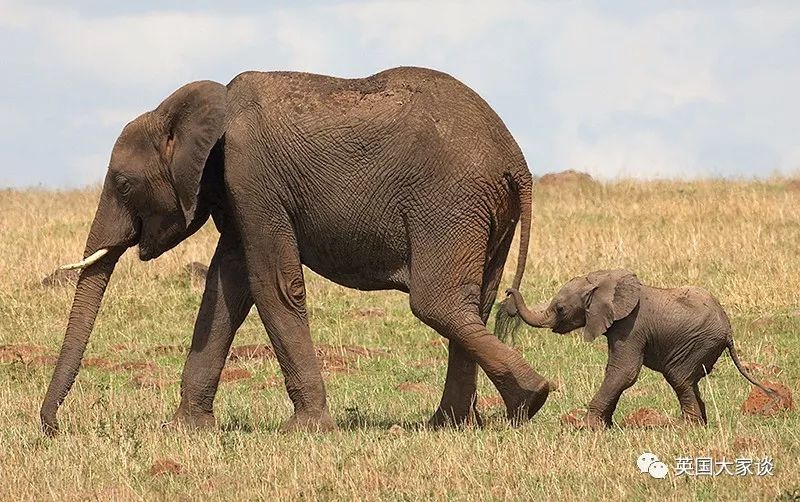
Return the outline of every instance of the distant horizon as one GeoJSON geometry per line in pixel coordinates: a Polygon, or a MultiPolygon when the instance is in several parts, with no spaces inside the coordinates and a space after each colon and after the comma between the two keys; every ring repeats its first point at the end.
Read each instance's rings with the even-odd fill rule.
{"type": "MultiPolygon", "coordinates": [[[[627,183],[688,183],[724,182],[737,183],[754,183],[777,184],[789,182],[800,183],[800,172],[795,173],[775,173],[764,176],[749,176],[743,175],[698,177],[692,178],[677,178],[655,177],[646,179],[620,176],[611,178],[592,177],[594,182],[602,184],[627,183]]],[[[43,184],[22,186],[0,186],[0,191],[37,191],[60,192],[95,190],[101,190],[103,179],[78,186],[60,187],[47,186],[43,184]]],[[[535,182],[546,175],[553,174],[558,175],[570,171],[588,174],[584,171],[573,169],[564,169],[566,170],[531,173],[535,182]]]]}
{"type": "Polygon", "coordinates": [[[475,1],[304,1],[291,4],[246,1],[224,8],[205,0],[181,7],[166,7],[151,0],[130,4],[108,4],[94,0],[80,0],[66,7],[53,0],[30,1],[0,0],[0,54],[7,77],[0,84],[0,146],[5,155],[0,171],[0,187],[74,188],[102,181],[114,141],[126,123],[158,105],[168,94],[187,82],[204,79],[226,83],[243,70],[289,70],[360,78],[394,66],[424,66],[450,73],[480,94],[507,124],[535,175],[574,168],[600,179],[759,179],[800,174],[800,142],[796,133],[800,107],[800,2],[774,1],[759,4],[710,2],[689,6],[663,2],[643,4],[627,0],[611,4],[498,1],[490,5],[475,1]]]}

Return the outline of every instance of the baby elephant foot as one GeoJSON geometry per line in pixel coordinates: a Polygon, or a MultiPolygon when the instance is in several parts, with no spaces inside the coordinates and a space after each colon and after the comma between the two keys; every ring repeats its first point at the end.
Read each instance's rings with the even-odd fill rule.
{"type": "Polygon", "coordinates": [[[280,428],[280,432],[327,432],[337,430],[337,426],[326,409],[321,412],[314,413],[310,412],[296,412],[280,428]]]}

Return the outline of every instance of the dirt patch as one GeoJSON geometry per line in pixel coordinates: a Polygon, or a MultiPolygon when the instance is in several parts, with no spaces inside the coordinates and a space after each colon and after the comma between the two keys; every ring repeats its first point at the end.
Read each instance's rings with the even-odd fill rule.
{"type": "Polygon", "coordinates": [[[237,361],[256,360],[269,359],[275,357],[273,349],[269,345],[252,344],[250,345],[245,345],[232,347],[228,357],[230,361],[237,361]]]}
{"type": "Polygon", "coordinates": [[[178,475],[182,473],[183,469],[180,463],[170,459],[157,459],[151,466],[148,473],[152,476],[173,475],[178,475]]]}
{"type": "Polygon", "coordinates": [[[126,361],[121,363],[115,364],[113,367],[114,370],[122,370],[126,371],[131,370],[156,370],[157,366],[151,363],[140,361],[126,361]]]}
{"type": "Polygon", "coordinates": [[[80,270],[65,270],[57,269],[49,275],[45,277],[40,281],[40,285],[45,288],[52,288],[66,286],[76,286],[80,274],[80,270]]]}
{"type": "Polygon", "coordinates": [[[367,359],[380,354],[385,354],[386,352],[380,349],[370,349],[358,346],[333,346],[322,344],[316,347],[316,353],[321,363],[323,371],[332,372],[351,372],[356,369],[352,367],[361,359],[367,359]]]}
{"type": "MultiPolygon", "coordinates": [[[[325,344],[319,344],[314,347],[324,372],[350,372],[355,371],[354,365],[361,359],[367,359],[387,352],[383,350],[350,345],[342,346],[333,346],[325,344]]],[[[241,361],[270,359],[275,357],[274,350],[269,345],[254,344],[233,347],[230,352],[229,361],[241,361]]]]}
{"type": "Polygon", "coordinates": [[[355,309],[354,313],[354,317],[365,318],[383,318],[386,314],[385,309],[378,307],[365,307],[356,309],[355,309]]]}
{"type": "Polygon", "coordinates": [[[785,410],[793,410],[794,408],[792,393],[790,389],[781,383],[765,381],[761,383],[769,389],[773,390],[776,394],[775,398],[768,395],[757,387],[753,386],[747,398],[741,407],[741,413],[747,415],[771,416],[785,410]]]}
{"type": "Polygon", "coordinates": [[[588,411],[587,409],[583,408],[576,408],[564,414],[560,418],[561,423],[565,425],[577,426],[582,423],[588,411]]]}
{"type": "Polygon", "coordinates": [[[81,368],[91,368],[108,370],[114,368],[115,364],[107,359],[95,357],[93,358],[84,358],[81,363],[81,368]]]}
{"type": "Polygon", "coordinates": [[[222,372],[220,378],[220,382],[231,382],[239,380],[248,379],[252,378],[252,373],[246,369],[240,368],[225,368],[222,372]]]}
{"type": "Polygon", "coordinates": [[[554,173],[549,173],[544,175],[537,180],[537,185],[544,186],[582,185],[594,185],[597,183],[591,175],[570,169],[565,171],[554,173]]]}
{"type": "Polygon", "coordinates": [[[634,428],[660,428],[672,426],[676,422],[672,418],[667,416],[661,411],[651,408],[640,408],[624,417],[621,423],[621,427],[634,428]]]}
{"type": "Polygon", "coordinates": [[[505,404],[501,396],[496,395],[492,396],[480,397],[477,401],[478,408],[483,409],[488,409],[492,408],[505,407],[505,404]]]}
{"type": "Polygon", "coordinates": [[[424,393],[431,393],[436,392],[434,388],[426,384],[417,382],[403,382],[396,386],[396,389],[403,392],[424,393]]]}
{"type": "Polygon", "coordinates": [[[156,346],[149,348],[145,350],[145,354],[154,356],[175,355],[184,355],[189,351],[186,347],[179,345],[156,345],[156,346]]]}
{"type": "Polygon", "coordinates": [[[780,367],[773,365],[762,365],[758,363],[752,362],[743,362],[742,364],[745,370],[752,374],[766,374],[774,376],[778,376],[782,373],[782,369],[780,367]]]}
{"type": "Polygon", "coordinates": [[[25,344],[10,344],[8,345],[0,345],[0,363],[6,363],[21,362],[27,365],[39,358],[47,356],[47,348],[25,344]]]}
{"type": "Polygon", "coordinates": [[[762,441],[758,439],[753,437],[743,436],[737,436],[734,440],[732,447],[735,452],[750,451],[754,451],[759,450],[762,446],[762,441]]]}
{"type": "Polygon", "coordinates": [[[133,374],[131,378],[132,384],[136,387],[142,389],[159,389],[157,390],[163,389],[170,385],[172,381],[161,374],[157,372],[143,370],[133,374]]]}
{"type": "Polygon", "coordinates": [[[800,191],[800,179],[790,179],[792,180],[788,180],[786,184],[786,188],[790,191],[800,191]]]}

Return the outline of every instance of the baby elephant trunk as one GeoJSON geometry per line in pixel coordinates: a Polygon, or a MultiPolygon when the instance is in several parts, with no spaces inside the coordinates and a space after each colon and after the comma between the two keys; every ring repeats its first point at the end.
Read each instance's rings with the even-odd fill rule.
{"type": "Polygon", "coordinates": [[[513,300],[513,307],[519,316],[524,322],[532,327],[541,328],[551,328],[553,324],[554,319],[548,308],[549,303],[545,302],[536,305],[531,308],[528,308],[522,296],[518,290],[510,288],[507,292],[513,300]]]}

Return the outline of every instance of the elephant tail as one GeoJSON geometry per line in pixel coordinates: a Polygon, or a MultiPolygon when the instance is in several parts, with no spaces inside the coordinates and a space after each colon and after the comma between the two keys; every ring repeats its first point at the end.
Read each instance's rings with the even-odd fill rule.
{"type": "Polygon", "coordinates": [[[778,398],[776,392],[768,388],[753,378],[744,367],[734,346],[733,338],[729,336],[727,343],[729,353],[734,364],[741,375],[753,385],[757,387],[776,402],[778,398]]]}
{"type": "MultiPolygon", "coordinates": [[[[511,183],[513,188],[517,195],[520,212],[520,238],[517,265],[512,284],[512,289],[519,290],[525,270],[530,239],[532,208],[532,198],[533,180],[526,166],[524,172],[512,178],[511,183]]],[[[501,303],[496,315],[495,326],[495,335],[503,341],[510,339],[515,340],[516,333],[521,325],[521,321],[515,301],[512,296],[508,296],[501,303]]]]}

